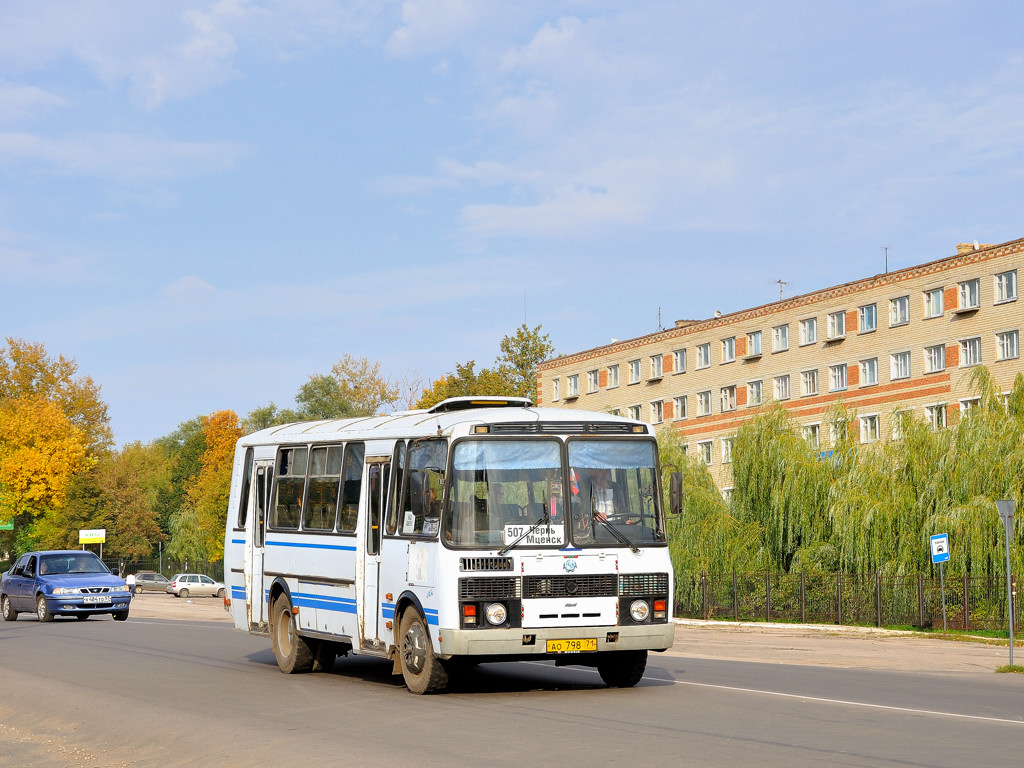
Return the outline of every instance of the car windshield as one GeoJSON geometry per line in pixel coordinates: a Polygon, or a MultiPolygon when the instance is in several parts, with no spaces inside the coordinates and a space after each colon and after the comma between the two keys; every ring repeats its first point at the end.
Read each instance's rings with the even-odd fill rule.
{"type": "Polygon", "coordinates": [[[646,542],[665,542],[665,528],[658,495],[656,450],[654,441],[596,440],[569,440],[568,449],[572,539],[578,546],[599,545],[635,545],[646,542]]]}
{"type": "Polygon", "coordinates": [[[522,542],[526,546],[564,545],[564,526],[560,442],[555,440],[461,440],[454,446],[448,501],[443,520],[444,540],[454,546],[499,548],[514,542],[536,526],[522,542]]]}
{"type": "Polygon", "coordinates": [[[50,554],[41,557],[39,571],[40,575],[53,575],[87,573],[109,573],[109,570],[97,556],[90,552],[78,553],[50,554]]]}

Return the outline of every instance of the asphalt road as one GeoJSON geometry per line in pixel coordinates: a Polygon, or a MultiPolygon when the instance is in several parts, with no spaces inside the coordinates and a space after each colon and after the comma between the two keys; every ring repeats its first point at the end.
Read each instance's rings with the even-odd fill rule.
{"type": "Polygon", "coordinates": [[[735,628],[680,627],[674,651],[652,656],[645,679],[636,689],[606,690],[593,670],[536,663],[485,665],[471,672],[443,696],[411,696],[385,662],[348,657],[328,673],[286,676],[278,672],[267,640],[234,631],[216,600],[186,602],[155,594],[137,600],[128,623],[99,619],[42,624],[27,616],[0,626],[0,765],[30,768],[142,766],[269,766],[414,764],[424,766],[604,766],[997,766],[1018,764],[1024,749],[1024,676],[992,674],[1001,649],[882,635],[857,637],[791,629],[753,632],[735,628]],[[923,642],[934,651],[931,657],[914,644],[923,642]],[[928,663],[892,662],[902,656],[928,663]]]}

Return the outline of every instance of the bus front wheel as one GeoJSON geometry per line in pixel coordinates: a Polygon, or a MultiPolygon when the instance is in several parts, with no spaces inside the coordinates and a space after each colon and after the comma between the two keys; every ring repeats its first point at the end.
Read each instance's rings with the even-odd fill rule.
{"type": "Polygon", "coordinates": [[[403,677],[409,691],[414,694],[423,694],[441,690],[447,685],[448,679],[447,674],[440,660],[434,655],[431,645],[426,623],[416,609],[410,608],[403,613],[400,625],[400,643],[399,652],[403,677]]]}
{"type": "Polygon", "coordinates": [[[609,687],[618,688],[634,687],[642,678],[646,667],[647,657],[647,650],[638,651],[622,651],[609,653],[597,662],[597,668],[601,678],[609,687]]]}
{"type": "Polygon", "coordinates": [[[309,643],[297,633],[290,600],[283,596],[274,601],[272,636],[273,651],[280,669],[287,674],[307,672],[313,668],[314,655],[309,643]]]}

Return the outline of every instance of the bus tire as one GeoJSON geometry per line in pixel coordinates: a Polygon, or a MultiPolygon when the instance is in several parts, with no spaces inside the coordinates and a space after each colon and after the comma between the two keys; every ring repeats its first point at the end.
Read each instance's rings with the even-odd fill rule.
{"type": "Polygon", "coordinates": [[[399,636],[399,651],[401,667],[404,680],[409,691],[418,695],[443,690],[448,682],[448,675],[440,660],[434,655],[426,622],[415,608],[408,608],[402,615],[399,636]]]}
{"type": "Polygon", "coordinates": [[[309,672],[313,666],[314,657],[313,650],[307,641],[297,633],[290,600],[282,595],[273,604],[272,644],[275,657],[281,671],[288,674],[309,672]]]}
{"type": "Polygon", "coordinates": [[[607,686],[614,688],[625,688],[635,686],[642,678],[645,671],[647,660],[647,650],[638,651],[622,651],[609,653],[597,662],[597,668],[601,678],[607,686]]]}

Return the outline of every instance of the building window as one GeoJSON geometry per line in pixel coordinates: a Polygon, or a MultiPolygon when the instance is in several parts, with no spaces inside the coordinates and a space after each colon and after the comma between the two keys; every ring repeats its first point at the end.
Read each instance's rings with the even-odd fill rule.
{"type": "Polygon", "coordinates": [[[697,393],[697,416],[705,416],[711,414],[711,390],[707,390],[702,392],[697,393]]]}
{"type": "Polygon", "coordinates": [[[860,362],[860,385],[865,386],[876,385],[878,382],[878,362],[877,358],[871,358],[860,362]]]}
{"type": "Polygon", "coordinates": [[[641,379],[641,360],[633,360],[628,363],[628,384],[634,384],[639,383],[641,379]]]}
{"type": "Polygon", "coordinates": [[[673,371],[677,374],[686,372],[686,349],[680,349],[673,352],[673,371]]]}
{"type": "Polygon", "coordinates": [[[619,387],[619,365],[612,365],[607,368],[608,386],[610,388],[619,387]]]}
{"type": "Polygon", "coordinates": [[[762,353],[762,334],[760,330],[747,333],[747,356],[760,356],[762,353]]]}
{"type": "Polygon", "coordinates": [[[898,409],[893,411],[890,419],[892,440],[897,441],[902,440],[905,433],[906,422],[911,416],[910,410],[898,409]]]}
{"type": "Polygon", "coordinates": [[[980,407],[980,398],[975,397],[973,398],[962,399],[959,401],[961,413],[965,419],[976,409],[980,407]]]}
{"type": "Polygon", "coordinates": [[[712,465],[712,447],[713,441],[701,441],[697,443],[701,461],[707,465],[712,465]]]}
{"type": "Polygon", "coordinates": [[[721,460],[724,465],[732,462],[732,453],[734,438],[728,437],[723,437],[721,440],[721,460]]]}
{"type": "Polygon", "coordinates": [[[674,419],[679,420],[687,418],[687,397],[685,396],[678,396],[674,398],[674,419]]]}
{"type": "Polygon", "coordinates": [[[610,410],[610,414],[617,417],[621,416],[621,412],[619,408],[611,408],[610,410]]]}
{"type": "Polygon", "coordinates": [[[944,428],[947,424],[947,409],[945,404],[937,404],[933,405],[925,406],[925,415],[926,421],[930,424],[933,429],[944,428]]]}
{"type": "Polygon", "coordinates": [[[965,339],[960,341],[960,359],[959,363],[961,367],[971,366],[980,364],[982,360],[981,351],[981,337],[973,337],[975,338],[965,339]]]}
{"type": "Polygon", "coordinates": [[[551,383],[552,389],[552,400],[557,402],[560,398],[560,382],[558,378],[554,378],[551,383]]]}
{"type": "Polygon", "coordinates": [[[895,380],[909,378],[911,374],[911,358],[909,350],[902,352],[891,354],[891,358],[890,379],[895,380]]]}
{"type": "Polygon", "coordinates": [[[874,331],[877,327],[877,309],[876,304],[869,304],[858,308],[858,331],[862,333],[874,331]]]}
{"type": "Polygon", "coordinates": [[[931,373],[941,371],[945,369],[945,345],[941,344],[930,346],[925,348],[924,353],[925,373],[931,373]]]}
{"type": "Polygon", "coordinates": [[[977,309],[980,305],[980,279],[974,279],[958,283],[958,308],[962,310],[977,309]]]}
{"type": "Polygon", "coordinates": [[[818,394],[818,369],[803,371],[801,375],[802,389],[803,396],[818,394]]]}
{"type": "Polygon", "coordinates": [[[697,346],[696,357],[696,367],[699,369],[710,367],[710,343],[706,343],[697,346]]]}
{"type": "Polygon", "coordinates": [[[721,412],[731,411],[736,409],[736,389],[735,385],[725,387],[721,388],[720,394],[721,398],[721,412]]]}
{"type": "Polygon", "coordinates": [[[632,405],[627,407],[627,412],[628,418],[639,421],[641,418],[641,405],[632,405]]]}
{"type": "Polygon", "coordinates": [[[575,374],[567,377],[566,398],[574,398],[579,396],[579,376],[575,374]]]}
{"type": "Polygon", "coordinates": [[[599,374],[598,370],[592,370],[587,373],[588,390],[587,388],[588,393],[593,393],[598,391],[599,387],[599,374]]]}
{"type": "Polygon", "coordinates": [[[944,311],[943,288],[936,288],[924,292],[923,296],[924,304],[924,318],[930,318],[937,317],[942,315],[944,311]]]}
{"type": "Polygon", "coordinates": [[[831,313],[827,316],[827,339],[837,339],[844,338],[846,333],[845,324],[846,315],[844,310],[831,313]]]}
{"type": "Polygon", "coordinates": [[[800,345],[804,345],[816,343],[817,339],[817,318],[807,318],[799,322],[800,345]]]}
{"type": "Polygon", "coordinates": [[[867,415],[859,418],[860,426],[860,442],[863,444],[876,442],[879,437],[879,419],[878,415],[867,415]]]}
{"type": "Polygon", "coordinates": [[[777,352],[784,351],[789,349],[789,325],[781,325],[773,328],[773,352],[777,352]]]}
{"type": "Polygon", "coordinates": [[[1019,332],[1016,330],[996,333],[997,347],[997,360],[1004,360],[1019,358],[1019,332]]]}
{"type": "Polygon", "coordinates": [[[663,375],[663,357],[659,354],[650,357],[649,365],[650,367],[650,379],[660,379],[663,375]]]}
{"type": "Polygon", "coordinates": [[[735,337],[729,337],[721,341],[721,363],[727,363],[735,361],[735,337]]]}
{"type": "Polygon", "coordinates": [[[786,400],[790,398],[790,376],[788,375],[782,375],[774,378],[774,396],[776,400],[786,400]]]}
{"type": "Polygon", "coordinates": [[[758,380],[747,383],[748,393],[748,406],[755,406],[760,405],[763,401],[763,384],[762,380],[758,380]]]}
{"type": "Polygon", "coordinates": [[[847,389],[847,365],[844,363],[830,366],[830,391],[841,391],[847,389]]]}
{"type": "Polygon", "coordinates": [[[651,402],[650,406],[651,410],[651,423],[656,424],[662,423],[664,420],[664,405],[663,401],[660,400],[651,402]]]}
{"type": "Polygon", "coordinates": [[[830,437],[830,441],[833,446],[839,443],[846,440],[848,436],[848,422],[842,418],[831,422],[829,426],[830,437]]]}
{"type": "Polygon", "coordinates": [[[816,423],[802,426],[803,437],[812,450],[817,450],[820,446],[820,423],[816,423]]]}
{"type": "Polygon", "coordinates": [[[1017,300],[1017,271],[1015,270],[994,275],[995,285],[995,303],[1017,300]]]}
{"type": "Polygon", "coordinates": [[[890,300],[890,318],[889,323],[890,327],[902,325],[909,323],[909,296],[903,296],[890,300]]]}

